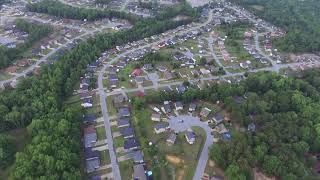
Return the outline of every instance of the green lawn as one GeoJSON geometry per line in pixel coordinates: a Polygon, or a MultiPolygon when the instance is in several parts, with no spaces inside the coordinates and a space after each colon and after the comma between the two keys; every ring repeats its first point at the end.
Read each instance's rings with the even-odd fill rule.
{"type": "Polygon", "coordinates": [[[115,148],[123,147],[125,139],[122,137],[116,137],[118,138],[113,138],[113,143],[115,148]]]}
{"type": "Polygon", "coordinates": [[[114,108],[112,96],[108,96],[106,99],[106,101],[108,112],[109,115],[112,116],[116,115],[117,112],[115,106],[114,108]]]}
{"type": "Polygon", "coordinates": [[[125,161],[119,162],[119,166],[122,180],[132,180],[133,170],[133,161],[131,160],[127,161],[125,161]]]}
{"type": "Polygon", "coordinates": [[[98,140],[102,140],[106,139],[106,133],[105,128],[106,127],[102,126],[97,128],[96,127],[98,140]]]}
{"type": "Polygon", "coordinates": [[[101,151],[100,153],[101,157],[100,155],[101,161],[101,165],[103,165],[101,166],[106,165],[111,163],[109,152],[108,150],[103,150],[105,151],[101,151]]]}
{"type": "Polygon", "coordinates": [[[6,80],[12,77],[10,74],[4,73],[0,73],[0,80],[6,80]]]}
{"type": "Polygon", "coordinates": [[[169,146],[166,142],[167,137],[171,134],[167,132],[159,134],[155,134],[153,129],[155,123],[150,120],[151,110],[149,109],[145,109],[143,110],[133,110],[133,122],[136,134],[136,136],[139,140],[141,144],[145,157],[145,159],[152,168],[154,173],[155,179],[170,179],[181,176],[181,177],[177,179],[192,179],[194,174],[195,168],[197,164],[198,160],[199,153],[201,152],[205,138],[205,134],[203,130],[198,128],[194,128],[194,132],[196,133],[196,143],[190,146],[186,141],[183,133],[180,133],[177,138],[175,145],[169,146]],[[183,161],[179,164],[174,164],[169,162],[166,158],[167,155],[173,156],[183,161]],[[155,150],[148,146],[149,141],[153,142],[155,150]]]}

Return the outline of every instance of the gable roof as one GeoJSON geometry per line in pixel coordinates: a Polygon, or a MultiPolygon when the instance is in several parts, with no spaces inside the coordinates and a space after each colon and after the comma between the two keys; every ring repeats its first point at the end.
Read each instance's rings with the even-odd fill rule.
{"type": "Polygon", "coordinates": [[[117,125],[120,126],[125,126],[130,124],[129,121],[129,119],[127,118],[121,118],[117,120],[117,125]]]}
{"type": "Polygon", "coordinates": [[[128,107],[123,107],[118,109],[119,115],[121,117],[130,116],[130,111],[128,107]]]}
{"type": "Polygon", "coordinates": [[[138,142],[135,138],[128,138],[130,139],[125,140],[124,145],[124,149],[131,149],[139,147],[139,143],[138,142]]]}
{"type": "Polygon", "coordinates": [[[122,136],[127,137],[135,135],[134,134],[134,129],[132,127],[128,127],[128,128],[121,129],[121,132],[122,136]]]}
{"type": "Polygon", "coordinates": [[[85,114],[84,117],[84,121],[89,122],[93,122],[97,119],[96,116],[97,115],[91,114],[85,114]]]}

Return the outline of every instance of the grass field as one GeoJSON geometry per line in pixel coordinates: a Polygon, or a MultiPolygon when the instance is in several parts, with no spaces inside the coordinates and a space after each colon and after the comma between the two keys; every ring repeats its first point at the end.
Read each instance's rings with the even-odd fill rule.
{"type": "Polygon", "coordinates": [[[140,142],[143,151],[145,156],[145,159],[152,168],[155,179],[170,179],[175,178],[180,179],[184,179],[188,180],[193,178],[194,173],[198,160],[199,153],[201,152],[203,144],[205,140],[205,134],[203,130],[198,128],[194,128],[194,132],[196,133],[196,143],[190,146],[186,141],[183,133],[180,133],[178,136],[175,144],[171,146],[166,143],[166,139],[170,134],[170,132],[167,132],[159,134],[155,134],[153,129],[155,124],[150,118],[151,114],[151,109],[145,109],[143,110],[137,110],[133,111],[134,116],[133,119],[136,135],[140,142]],[[154,149],[147,144],[151,141],[154,145],[154,149]]]}
{"type": "Polygon", "coordinates": [[[106,133],[105,128],[106,127],[102,126],[97,128],[96,127],[98,140],[102,140],[106,139],[106,133]]]}
{"type": "Polygon", "coordinates": [[[119,166],[122,180],[132,180],[133,170],[133,161],[129,160],[130,161],[125,161],[119,162],[119,166]]]}
{"type": "Polygon", "coordinates": [[[105,151],[101,151],[100,153],[101,157],[100,155],[101,161],[101,166],[106,165],[111,163],[109,152],[108,150],[103,150],[105,151]]]}

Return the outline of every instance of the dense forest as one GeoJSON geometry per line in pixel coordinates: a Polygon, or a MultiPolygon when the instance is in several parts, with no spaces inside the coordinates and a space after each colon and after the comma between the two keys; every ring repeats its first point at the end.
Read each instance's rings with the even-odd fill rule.
{"type": "Polygon", "coordinates": [[[0,57],[2,57],[2,59],[0,62],[0,69],[3,68],[10,66],[17,59],[22,57],[22,53],[23,53],[33,46],[34,44],[43,38],[48,36],[53,30],[51,26],[42,24],[38,24],[32,23],[22,19],[18,19],[15,23],[17,29],[28,33],[28,37],[24,43],[20,44],[18,44],[16,48],[7,48],[3,46],[0,46],[0,57]]]}
{"type": "MultiPolygon", "coordinates": [[[[80,134],[81,111],[76,107],[64,108],[63,103],[66,98],[73,93],[73,88],[79,80],[81,75],[84,74],[87,64],[95,60],[106,50],[113,48],[118,45],[142,39],[165,31],[190,22],[191,21],[175,21],[151,19],[147,19],[136,23],[131,29],[124,30],[113,34],[100,34],[81,43],[69,52],[65,54],[57,61],[51,65],[44,65],[41,69],[41,76],[37,77],[35,76],[24,79],[18,85],[17,89],[10,91],[5,91],[0,94],[0,132],[2,132],[20,127],[27,127],[31,135],[32,139],[31,143],[27,146],[25,151],[16,155],[16,163],[11,175],[14,179],[34,179],[38,178],[65,179],[80,179],[80,172],[79,168],[80,134]]],[[[171,15],[177,15],[181,13],[182,10],[175,13],[171,15]]]]}
{"type": "Polygon", "coordinates": [[[298,1],[300,0],[230,0],[236,3],[245,7],[257,15],[270,22],[280,27],[284,28],[287,32],[286,36],[279,39],[275,39],[275,43],[278,48],[283,51],[292,52],[318,52],[320,49],[320,5],[320,1],[318,0],[298,1]]]}
{"type": "Polygon", "coordinates": [[[223,140],[212,146],[210,153],[210,157],[219,166],[224,169],[226,175],[229,180],[239,180],[252,179],[253,175],[253,168],[257,168],[269,176],[279,177],[281,179],[314,179],[319,178],[312,170],[313,165],[317,160],[311,154],[318,154],[320,150],[320,85],[319,80],[320,74],[320,70],[309,70],[302,73],[302,79],[295,77],[286,78],[272,73],[263,72],[255,74],[250,74],[247,79],[238,84],[230,84],[226,83],[218,84],[202,90],[190,86],[185,94],[179,94],[176,92],[166,93],[162,91],[153,93],[146,96],[145,99],[134,99],[132,102],[135,107],[142,108],[151,103],[161,103],[166,100],[180,100],[186,103],[196,100],[204,100],[216,103],[219,99],[223,104],[224,108],[231,114],[231,124],[226,123],[226,126],[231,128],[232,136],[232,140],[228,141],[223,140]],[[256,127],[256,131],[247,131],[247,126],[253,122],[256,127]],[[244,127],[242,131],[237,130],[230,124],[244,127]],[[238,97],[242,97],[242,101],[236,101],[238,97]]]}
{"type": "Polygon", "coordinates": [[[44,13],[63,18],[82,20],[86,19],[90,21],[98,20],[104,18],[115,18],[126,19],[132,23],[138,22],[139,18],[139,17],[133,14],[129,13],[111,10],[103,10],[91,9],[75,7],[68,5],[56,0],[45,0],[38,3],[30,4],[26,5],[28,10],[33,12],[44,13]]]}

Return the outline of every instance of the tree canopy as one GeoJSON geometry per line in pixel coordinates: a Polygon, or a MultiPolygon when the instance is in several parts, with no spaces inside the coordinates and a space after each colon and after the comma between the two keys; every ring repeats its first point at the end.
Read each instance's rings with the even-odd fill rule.
{"type": "Polygon", "coordinates": [[[0,57],[4,58],[0,61],[0,68],[4,68],[9,66],[17,59],[22,57],[22,53],[26,51],[30,48],[37,42],[43,38],[48,36],[53,30],[52,26],[42,24],[38,24],[32,23],[22,19],[17,19],[15,23],[17,29],[28,33],[28,37],[24,43],[20,44],[15,48],[7,48],[3,46],[0,46],[0,57]]]}
{"type": "Polygon", "coordinates": [[[244,6],[257,15],[272,23],[285,29],[287,32],[286,36],[282,38],[273,40],[278,48],[284,51],[293,52],[318,52],[320,49],[320,15],[319,11],[320,5],[320,1],[316,0],[301,1],[297,0],[231,0],[231,1],[243,6],[244,6]]]}

